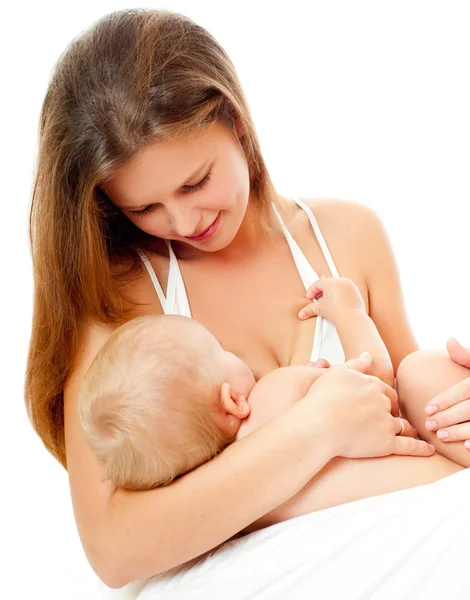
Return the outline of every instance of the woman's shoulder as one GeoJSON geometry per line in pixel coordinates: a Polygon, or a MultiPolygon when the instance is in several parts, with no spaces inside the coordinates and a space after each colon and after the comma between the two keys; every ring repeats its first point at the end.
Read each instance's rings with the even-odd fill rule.
{"type": "Polygon", "coordinates": [[[380,223],[380,219],[376,211],[366,204],[356,201],[337,198],[308,198],[302,200],[312,211],[321,228],[322,223],[325,227],[336,228],[339,226],[351,230],[358,230],[374,226],[380,223]]]}
{"type": "MultiPolygon", "coordinates": [[[[335,198],[302,198],[303,203],[311,209],[340,274],[353,280],[364,290],[372,267],[377,258],[383,255],[387,246],[387,233],[378,215],[374,209],[360,202],[335,198]]],[[[307,217],[303,211],[296,211],[298,222],[296,229],[301,240],[312,236],[312,227],[307,217]]]]}
{"type": "Polygon", "coordinates": [[[361,202],[336,198],[308,198],[302,200],[312,211],[322,233],[328,244],[345,246],[346,241],[350,251],[353,243],[356,251],[363,249],[369,253],[372,244],[379,243],[386,235],[385,229],[378,213],[371,207],[361,202]]]}
{"type": "Polygon", "coordinates": [[[83,317],[79,327],[79,336],[80,340],[79,351],[75,357],[74,366],[70,379],[78,372],[82,375],[85,370],[98,351],[117,328],[132,319],[149,314],[162,314],[162,309],[151,280],[145,268],[135,269],[135,264],[129,259],[122,259],[120,265],[122,272],[132,273],[132,276],[122,277],[119,288],[125,311],[119,321],[102,322],[87,316],[83,317]]]}

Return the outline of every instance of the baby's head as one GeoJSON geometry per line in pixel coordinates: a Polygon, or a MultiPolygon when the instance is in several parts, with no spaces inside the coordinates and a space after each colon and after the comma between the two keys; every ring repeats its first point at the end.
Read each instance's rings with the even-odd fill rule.
{"type": "Polygon", "coordinates": [[[80,389],[78,406],[79,418],[86,438],[94,452],[103,461],[106,477],[120,486],[135,489],[147,489],[168,483],[178,476],[209,460],[234,440],[242,420],[249,414],[250,410],[246,400],[255,383],[251,370],[241,359],[224,350],[212,334],[197,321],[179,316],[143,316],[129,321],[114,332],[98,353],[85,376],[80,389]]]}

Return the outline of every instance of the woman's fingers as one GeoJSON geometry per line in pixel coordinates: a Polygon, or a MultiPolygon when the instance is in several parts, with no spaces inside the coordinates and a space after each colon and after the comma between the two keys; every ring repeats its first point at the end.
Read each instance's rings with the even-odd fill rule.
{"type": "Polygon", "coordinates": [[[312,385],[307,394],[302,400],[300,405],[314,411],[316,416],[322,414],[322,420],[331,437],[331,446],[335,456],[355,458],[386,456],[393,454],[421,456],[429,456],[434,452],[434,448],[426,442],[412,437],[416,433],[407,421],[392,417],[390,413],[391,409],[398,416],[398,405],[396,391],[377,378],[359,372],[345,364],[333,366],[312,385]]]}
{"type": "MultiPolygon", "coordinates": [[[[439,439],[444,442],[465,442],[470,439],[470,423],[467,422],[447,427],[444,429],[440,429],[435,433],[439,439]]],[[[466,445],[467,449],[468,449],[467,443],[466,445]]]]}
{"type": "Polygon", "coordinates": [[[436,431],[436,434],[439,439],[444,442],[459,442],[463,441],[470,440],[470,423],[467,422],[447,427],[444,429],[440,429],[436,431]]]}
{"type": "MultiPolygon", "coordinates": [[[[470,398],[470,377],[460,382],[436,396],[425,405],[425,414],[434,416],[434,414],[447,409],[470,398]]],[[[470,413],[467,418],[470,419],[470,413]]]]}
{"type": "Polygon", "coordinates": [[[435,450],[434,446],[424,441],[416,439],[412,437],[396,436],[392,446],[392,454],[414,456],[431,456],[435,450]]]}
{"type": "Polygon", "coordinates": [[[316,363],[311,362],[307,363],[311,366],[318,368],[330,368],[331,366],[329,362],[325,359],[321,358],[320,359],[315,362],[316,363]]]}
{"type": "Polygon", "coordinates": [[[390,411],[393,417],[398,417],[399,413],[399,405],[397,392],[393,388],[388,385],[384,383],[384,393],[388,398],[390,402],[390,411]]]}
{"type": "Polygon", "coordinates": [[[450,338],[447,342],[447,350],[451,359],[456,363],[460,365],[465,367],[470,368],[470,349],[463,346],[454,338],[450,338]]]}
{"type": "Polygon", "coordinates": [[[465,422],[470,420],[470,400],[465,400],[433,415],[428,417],[425,423],[426,429],[431,431],[465,422]]]}
{"type": "Polygon", "coordinates": [[[418,431],[405,419],[397,416],[396,421],[396,433],[398,436],[402,436],[416,438],[418,431]]]}
{"type": "Polygon", "coordinates": [[[371,365],[372,361],[371,355],[365,351],[358,357],[347,361],[343,364],[350,369],[357,371],[364,374],[367,372],[371,365]]]}

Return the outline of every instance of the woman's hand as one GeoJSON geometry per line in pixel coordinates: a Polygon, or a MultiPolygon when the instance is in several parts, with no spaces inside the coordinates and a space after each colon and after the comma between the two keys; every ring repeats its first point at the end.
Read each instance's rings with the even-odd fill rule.
{"type": "Polygon", "coordinates": [[[415,439],[416,431],[407,421],[398,417],[398,399],[395,390],[377,378],[364,374],[370,366],[370,356],[366,353],[359,358],[349,361],[343,365],[337,365],[329,368],[311,387],[308,393],[300,402],[314,407],[316,414],[330,434],[336,456],[352,458],[378,457],[394,454],[420,456],[431,456],[435,448],[424,441],[415,439]]]}
{"type": "Polygon", "coordinates": [[[306,366],[311,366],[317,368],[327,369],[331,367],[331,365],[326,359],[320,358],[315,362],[309,361],[306,366]]]}
{"type": "Polygon", "coordinates": [[[298,314],[299,318],[303,320],[315,316],[321,316],[327,319],[334,324],[340,315],[349,310],[356,310],[366,312],[364,301],[358,288],[352,280],[346,278],[332,277],[325,277],[323,276],[311,285],[305,296],[312,301],[301,309],[298,314]]]}
{"type": "MultiPolygon", "coordinates": [[[[425,407],[425,412],[428,417],[426,424],[426,428],[436,431],[436,436],[445,441],[451,442],[464,441],[465,449],[470,450],[470,376],[452,387],[439,394],[427,403],[425,407]]],[[[452,338],[447,342],[447,350],[451,359],[456,363],[470,369],[470,349],[464,347],[456,340],[452,338]]]]}

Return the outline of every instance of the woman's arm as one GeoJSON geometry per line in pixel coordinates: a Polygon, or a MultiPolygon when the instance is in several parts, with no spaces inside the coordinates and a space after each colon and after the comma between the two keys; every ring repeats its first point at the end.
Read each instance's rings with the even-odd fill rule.
{"type": "Polygon", "coordinates": [[[361,291],[369,315],[372,319],[389,354],[395,375],[399,364],[405,356],[417,350],[418,346],[407,317],[399,274],[389,237],[377,213],[370,208],[357,202],[333,199],[307,201],[314,213],[334,259],[341,277],[353,280],[361,291]]]}
{"type": "Polygon", "coordinates": [[[380,335],[388,350],[393,365],[395,376],[399,365],[406,356],[418,349],[418,344],[411,328],[406,311],[401,283],[398,269],[391,244],[385,228],[376,213],[364,207],[362,221],[363,245],[361,249],[364,262],[369,300],[369,314],[376,326],[380,335]]]}
{"type": "Polygon", "coordinates": [[[165,487],[149,491],[124,491],[103,480],[101,465],[86,444],[78,423],[76,405],[80,382],[97,352],[112,332],[112,328],[89,324],[75,371],[68,381],[64,394],[67,461],[74,512],[80,537],[90,564],[101,579],[110,587],[121,587],[134,580],[146,578],[185,562],[220,544],[266,513],[292,497],[335,456],[351,457],[382,456],[392,454],[429,455],[434,451],[425,442],[396,436],[401,427],[390,413],[391,404],[396,409],[396,393],[382,382],[342,365],[330,368],[300,401],[284,414],[223,451],[219,456],[165,487]],[[321,380],[325,383],[315,391],[321,380]]]}
{"type": "Polygon", "coordinates": [[[101,579],[110,587],[121,587],[131,581],[151,576],[189,560],[228,539],[250,523],[296,494],[334,455],[328,427],[313,416],[307,421],[291,411],[229,448],[216,458],[166,487],[144,492],[124,491],[103,480],[103,473],[100,465],[83,438],[76,413],[78,391],[81,380],[97,352],[112,332],[112,328],[89,324],[81,356],[64,392],[67,462],[73,506],[79,534],[90,564],[101,579]]]}

